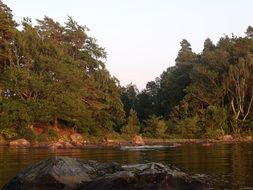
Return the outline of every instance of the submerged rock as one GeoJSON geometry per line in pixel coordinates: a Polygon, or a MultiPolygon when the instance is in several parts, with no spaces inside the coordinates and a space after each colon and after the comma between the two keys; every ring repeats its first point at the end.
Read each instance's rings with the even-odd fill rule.
{"type": "Polygon", "coordinates": [[[162,164],[156,163],[139,164],[135,165],[122,166],[117,163],[101,163],[94,161],[87,161],[74,158],[55,156],[57,157],[50,158],[33,165],[20,173],[15,177],[6,185],[2,188],[4,190],[62,190],[129,190],[204,190],[208,189],[207,185],[197,179],[190,176],[176,169],[171,168],[162,164]]]}

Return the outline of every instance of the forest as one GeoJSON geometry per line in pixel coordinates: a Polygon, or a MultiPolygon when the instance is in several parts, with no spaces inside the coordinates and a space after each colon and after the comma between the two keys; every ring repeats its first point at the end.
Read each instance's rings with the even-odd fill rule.
{"type": "Polygon", "coordinates": [[[99,45],[95,39],[87,34],[89,30],[86,26],[80,25],[70,16],[63,25],[47,16],[42,19],[37,19],[34,25],[30,18],[26,18],[19,24],[14,20],[11,9],[0,1],[0,133],[7,139],[21,137],[31,140],[45,140],[48,136],[57,136],[54,128],[61,127],[69,128],[88,136],[100,137],[109,136],[132,136],[138,134],[148,138],[216,138],[224,134],[243,135],[252,134],[253,124],[253,74],[253,27],[249,26],[243,37],[224,35],[215,45],[208,37],[204,42],[202,53],[194,53],[191,48],[191,44],[184,38],[181,42],[181,48],[175,61],[175,66],[170,67],[154,80],[147,83],[145,90],[139,91],[133,83],[122,87],[118,79],[111,76],[105,65],[107,53],[104,48],[99,45]],[[46,136],[37,136],[33,129],[37,127],[44,128],[46,136]]]}

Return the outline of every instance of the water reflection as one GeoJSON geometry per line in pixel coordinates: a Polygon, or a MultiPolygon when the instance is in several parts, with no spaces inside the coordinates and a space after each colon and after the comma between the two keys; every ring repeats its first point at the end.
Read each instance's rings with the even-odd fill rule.
{"type": "Polygon", "coordinates": [[[246,187],[251,187],[253,190],[253,144],[242,143],[240,144],[230,144],[216,145],[205,147],[198,145],[187,145],[175,148],[169,147],[165,149],[150,150],[144,151],[140,150],[136,151],[126,150],[121,150],[114,148],[81,149],[59,150],[35,149],[13,149],[0,147],[0,187],[21,170],[33,163],[54,155],[59,155],[75,157],[86,159],[90,159],[97,160],[101,162],[108,162],[115,161],[124,164],[131,164],[152,161],[161,162],[167,164],[173,165],[191,174],[205,174],[209,176],[211,186],[215,189],[238,189],[246,187]]]}

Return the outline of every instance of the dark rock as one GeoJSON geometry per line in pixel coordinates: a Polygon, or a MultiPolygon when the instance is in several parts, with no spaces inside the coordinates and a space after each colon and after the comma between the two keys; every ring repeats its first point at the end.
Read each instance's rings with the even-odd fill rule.
{"type": "Polygon", "coordinates": [[[41,190],[47,190],[76,189],[80,186],[82,182],[87,182],[92,180],[92,174],[94,173],[94,169],[88,164],[78,159],[66,157],[54,157],[49,159],[45,160],[33,165],[20,173],[10,181],[7,185],[2,188],[5,190],[32,190],[36,189],[41,190]]]}
{"type": "Polygon", "coordinates": [[[207,185],[195,178],[195,179],[184,173],[177,170],[173,170],[168,167],[158,163],[150,163],[146,164],[140,164],[127,166],[123,166],[124,171],[119,171],[114,173],[105,175],[97,178],[92,181],[85,184],[80,190],[94,190],[92,189],[101,190],[119,190],[117,189],[124,190],[204,190],[209,189],[207,185]]]}
{"type": "Polygon", "coordinates": [[[40,162],[26,169],[11,180],[8,184],[3,187],[3,190],[58,190],[62,189],[67,190],[159,190],[203,190],[208,189],[207,185],[195,178],[193,178],[186,174],[180,171],[158,163],[152,163],[122,166],[117,163],[101,163],[94,161],[86,161],[74,158],[64,157],[54,157],[40,162]]]}

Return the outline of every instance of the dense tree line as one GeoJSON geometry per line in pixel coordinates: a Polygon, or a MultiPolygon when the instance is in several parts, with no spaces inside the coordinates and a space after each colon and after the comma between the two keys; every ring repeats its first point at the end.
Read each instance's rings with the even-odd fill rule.
{"type": "Polygon", "coordinates": [[[74,128],[81,132],[96,135],[105,131],[119,130],[124,118],[124,112],[122,103],[119,97],[121,93],[117,79],[111,77],[104,64],[106,57],[106,51],[98,45],[95,39],[88,36],[87,33],[88,28],[80,25],[70,17],[63,25],[48,17],[38,21],[34,26],[29,18],[25,18],[19,26],[13,19],[11,10],[4,4],[0,0],[0,107],[0,126],[2,133],[25,135],[35,126],[53,126],[57,128],[59,125],[74,128]]]}
{"type": "Polygon", "coordinates": [[[147,83],[146,88],[140,93],[135,85],[131,84],[121,88],[118,80],[110,75],[105,66],[106,54],[105,50],[97,44],[96,40],[87,34],[88,28],[80,25],[70,17],[65,23],[61,24],[49,17],[45,17],[33,24],[29,18],[23,19],[22,23],[18,24],[14,21],[10,8],[0,1],[0,133],[9,139],[18,136],[33,139],[37,138],[32,131],[34,127],[45,128],[48,134],[55,135],[55,131],[49,130],[61,126],[73,129],[85,134],[96,136],[103,136],[117,132],[127,136],[131,136],[140,133],[147,137],[158,138],[162,137],[211,138],[230,133],[236,134],[251,133],[253,124],[253,116],[252,112],[253,102],[253,35],[253,28],[249,26],[244,37],[228,36],[221,37],[215,45],[208,37],[204,43],[203,51],[198,54],[192,51],[190,43],[184,39],[181,43],[181,48],[175,61],[175,66],[169,68],[153,81],[147,83]]]}
{"type": "MultiPolygon", "coordinates": [[[[229,133],[238,134],[243,133],[250,134],[253,127],[253,116],[252,112],[253,94],[253,29],[251,26],[247,29],[245,37],[227,36],[221,37],[216,46],[208,37],[205,41],[202,53],[197,54],[192,51],[190,43],[184,38],[181,43],[181,48],[175,61],[176,65],[167,69],[154,81],[148,82],[145,89],[141,92],[137,91],[135,86],[131,84],[124,88],[122,99],[127,116],[130,109],[134,109],[137,113],[139,119],[143,124],[142,130],[143,134],[150,125],[146,125],[147,121],[153,120],[159,118],[166,123],[165,135],[172,134],[182,137],[197,137],[201,138],[206,137],[215,137],[229,133]]],[[[155,134],[151,131],[148,135],[155,134]]]]}

